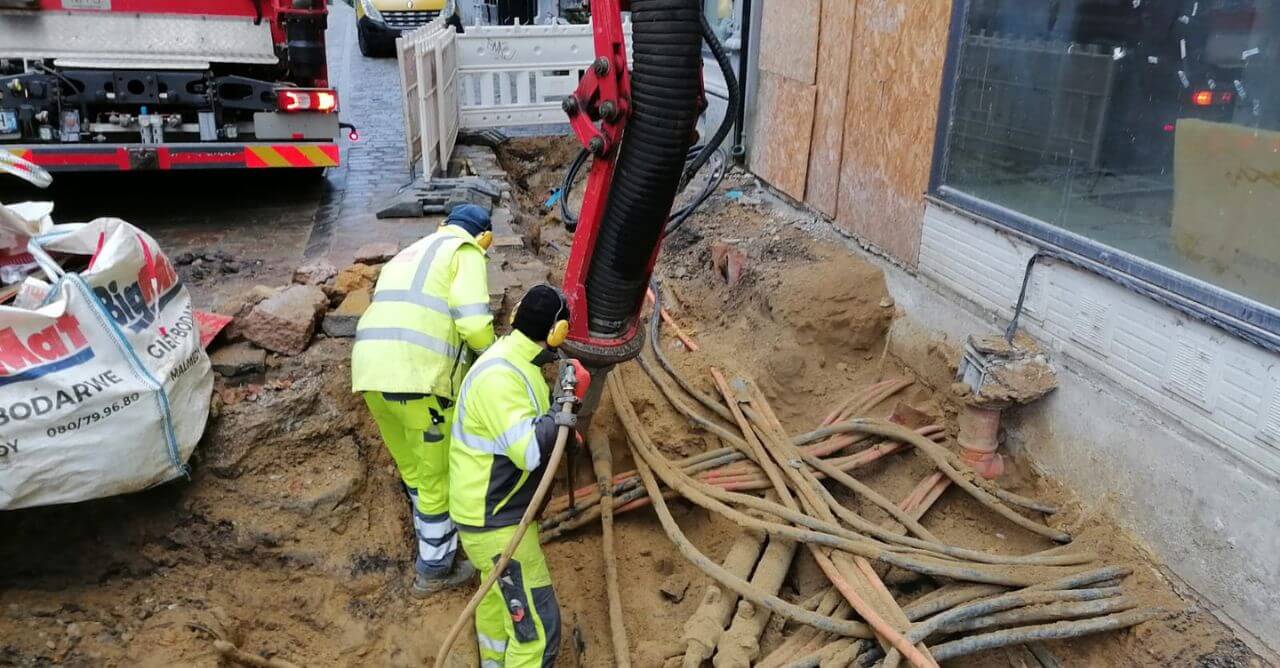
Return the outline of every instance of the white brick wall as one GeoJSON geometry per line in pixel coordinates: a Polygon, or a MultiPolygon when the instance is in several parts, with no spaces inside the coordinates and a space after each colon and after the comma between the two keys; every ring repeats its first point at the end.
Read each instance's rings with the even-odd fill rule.
{"type": "MultiPolygon", "coordinates": [[[[1169,419],[1226,448],[1267,479],[1280,480],[1280,355],[1261,349],[1128,290],[1100,276],[1055,261],[1041,259],[1034,270],[1023,321],[1029,332],[1057,352],[1085,365],[1153,405],[1169,419]]],[[[930,204],[925,214],[919,268],[922,275],[970,300],[1006,322],[1011,316],[1028,258],[1036,251],[1032,246],[997,229],[930,204]]]]}

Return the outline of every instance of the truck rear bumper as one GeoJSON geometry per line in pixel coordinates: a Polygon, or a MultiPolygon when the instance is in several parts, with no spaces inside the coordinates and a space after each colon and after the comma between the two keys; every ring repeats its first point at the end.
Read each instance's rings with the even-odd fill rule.
{"type": "Polygon", "coordinates": [[[159,145],[125,144],[0,145],[0,151],[7,151],[32,162],[52,172],[91,171],[131,171],[204,169],[319,168],[339,166],[339,146],[333,142],[301,142],[267,143],[180,143],[159,145]]]}

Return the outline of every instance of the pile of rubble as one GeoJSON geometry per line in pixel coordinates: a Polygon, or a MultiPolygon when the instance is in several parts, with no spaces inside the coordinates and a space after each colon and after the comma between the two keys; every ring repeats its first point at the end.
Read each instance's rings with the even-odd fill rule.
{"type": "Polygon", "coordinates": [[[201,283],[206,279],[235,274],[247,273],[252,274],[262,267],[263,260],[240,261],[224,250],[210,250],[197,253],[188,252],[177,255],[173,261],[184,281],[195,284],[201,283]]]}
{"type": "MultiPolygon", "coordinates": [[[[295,356],[305,351],[318,334],[329,338],[354,338],[359,319],[371,303],[373,290],[382,267],[402,249],[391,242],[373,242],[356,251],[353,263],[340,270],[327,260],[318,259],[296,268],[289,286],[255,286],[228,299],[215,311],[233,319],[210,355],[215,371],[228,378],[262,373],[268,362],[268,354],[295,356]]],[[[503,169],[491,147],[468,146],[459,151],[458,164],[450,168],[455,177],[434,179],[414,192],[404,194],[383,208],[379,217],[414,217],[442,215],[463,204],[475,204],[490,211],[495,241],[490,249],[488,277],[491,309],[498,314],[511,307],[523,291],[550,278],[548,267],[526,248],[525,241],[514,227],[513,202],[503,169]]],[[[176,262],[184,268],[184,276],[197,280],[215,273],[236,273],[241,268],[230,255],[222,251],[181,255],[176,262]]]]}
{"type": "Polygon", "coordinates": [[[362,248],[357,254],[356,262],[340,271],[326,260],[313,261],[296,269],[291,285],[276,287],[257,285],[232,297],[217,308],[217,312],[233,319],[220,338],[223,345],[213,350],[210,356],[216,372],[228,378],[263,372],[268,352],[291,357],[303,353],[318,333],[333,338],[354,338],[358,319],[370,305],[373,289],[382,266],[400,250],[394,244],[376,243],[362,248]]]}

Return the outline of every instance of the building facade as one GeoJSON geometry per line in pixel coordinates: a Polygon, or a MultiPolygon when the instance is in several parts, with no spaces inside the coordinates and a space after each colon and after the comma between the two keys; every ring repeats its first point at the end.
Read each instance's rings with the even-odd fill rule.
{"type": "Polygon", "coordinates": [[[1065,0],[1037,3],[996,0],[755,0],[750,4],[752,68],[748,73],[748,165],[773,187],[828,219],[884,258],[895,295],[908,314],[896,324],[893,339],[907,361],[934,339],[962,342],[969,334],[1003,330],[1021,301],[1021,324],[1052,351],[1062,373],[1063,387],[1046,400],[1008,416],[1012,445],[1045,472],[1072,486],[1090,509],[1108,513],[1143,540],[1223,617],[1275,651],[1280,617],[1280,287],[1280,4],[1263,0],[1065,0]]]}

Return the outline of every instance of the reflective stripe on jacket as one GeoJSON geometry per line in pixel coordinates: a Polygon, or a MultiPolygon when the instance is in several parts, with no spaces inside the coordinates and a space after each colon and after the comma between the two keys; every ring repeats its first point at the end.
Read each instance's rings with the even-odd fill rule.
{"type": "Polygon", "coordinates": [[[352,357],[353,392],[369,391],[428,394],[454,400],[473,355],[468,351],[482,351],[492,343],[494,338],[489,302],[485,253],[469,234],[457,226],[447,226],[400,252],[383,268],[374,291],[372,303],[359,321],[352,357]]]}
{"type": "Polygon", "coordinates": [[[535,433],[535,421],[550,410],[550,390],[539,369],[532,361],[542,348],[517,330],[498,340],[477,362],[464,381],[457,404],[450,448],[449,474],[450,514],[462,530],[511,526],[519,522],[543,474],[541,456],[535,433]]]}

